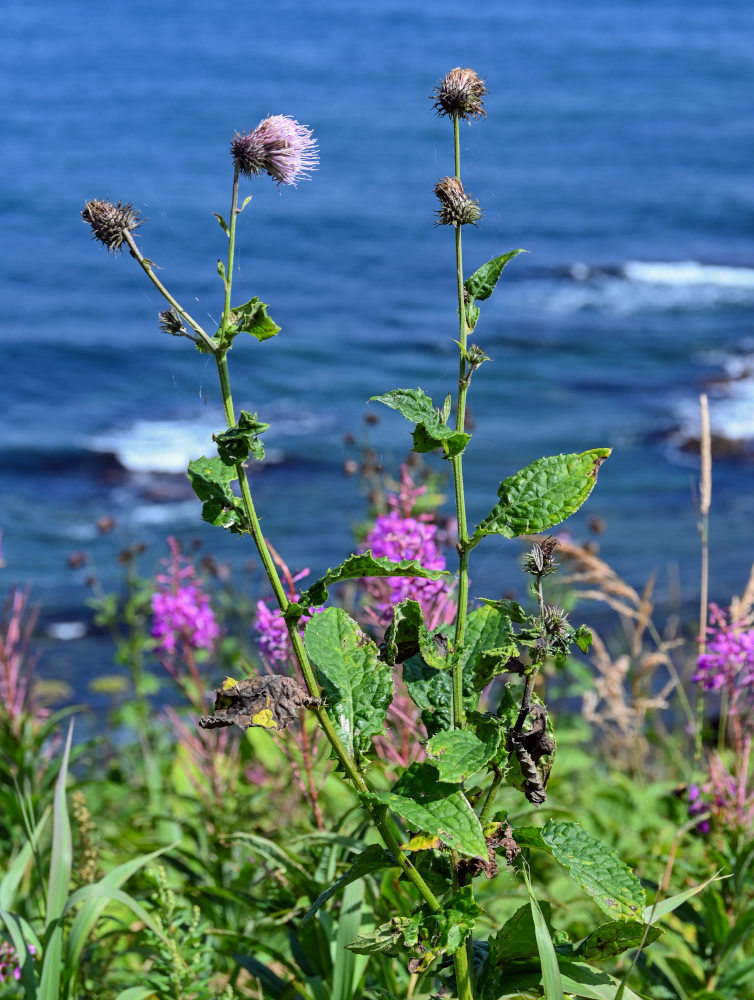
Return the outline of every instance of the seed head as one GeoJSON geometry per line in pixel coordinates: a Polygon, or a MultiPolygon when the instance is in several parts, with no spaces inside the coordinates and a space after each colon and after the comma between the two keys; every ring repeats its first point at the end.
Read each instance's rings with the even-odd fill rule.
{"type": "Polygon", "coordinates": [[[558,565],[554,558],[554,553],[559,543],[555,536],[548,536],[540,542],[534,542],[532,548],[522,559],[522,565],[523,571],[535,576],[545,576],[557,571],[558,565]]]}
{"type": "Polygon", "coordinates": [[[449,225],[458,226],[470,223],[475,224],[481,218],[482,214],[477,201],[471,199],[466,193],[460,180],[455,177],[446,177],[437,182],[434,191],[441,204],[441,208],[437,210],[437,225],[449,225]]]}
{"type": "Polygon", "coordinates": [[[439,116],[459,117],[465,119],[486,117],[484,106],[484,95],[488,92],[484,83],[473,69],[457,67],[450,71],[440,83],[435,87],[431,96],[436,110],[439,116]]]}
{"type": "Polygon", "coordinates": [[[288,116],[267,116],[251,133],[236,133],[231,143],[231,154],[240,172],[249,177],[265,172],[280,184],[289,184],[295,186],[298,180],[306,178],[308,173],[318,168],[319,159],[317,143],[309,129],[288,116]]]}
{"type": "Polygon", "coordinates": [[[115,252],[122,250],[126,231],[134,232],[144,221],[139,212],[133,208],[132,204],[119,202],[115,204],[111,202],[94,199],[88,202],[81,214],[83,218],[91,227],[94,239],[99,241],[109,249],[115,252]]]}

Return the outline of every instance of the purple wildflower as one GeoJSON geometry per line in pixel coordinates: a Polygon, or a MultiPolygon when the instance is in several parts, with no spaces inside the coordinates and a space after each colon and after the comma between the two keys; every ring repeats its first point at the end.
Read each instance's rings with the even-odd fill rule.
{"type": "MultiPolygon", "coordinates": [[[[690,817],[694,817],[709,812],[710,807],[708,803],[704,801],[702,789],[697,785],[690,785],[688,788],[688,798],[689,802],[688,811],[690,817]]],[[[711,825],[709,819],[704,819],[697,824],[696,828],[697,832],[703,835],[709,834],[711,830],[711,825]]]]}
{"type": "MultiPolygon", "coordinates": [[[[285,622],[280,609],[271,610],[264,599],[257,602],[257,611],[253,624],[254,629],[259,633],[259,644],[262,654],[272,661],[284,661],[293,656],[293,651],[285,622]]],[[[310,609],[311,614],[303,614],[299,621],[299,629],[303,629],[314,613],[321,613],[322,608],[310,609]]],[[[290,594],[289,599],[293,602],[297,601],[298,594],[290,594]]]]}
{"type": "MultiPolygon", "coordinates": [[[[21,979],[22,972],[21,969],[22,963],[15,949],[9,941],[0,941],[0,984],[4,983],[12,979],[17,981],[21,979]]],[[[35,955],[36,951],[34,945],[27,945],[28,951],[31,955],[35,955]]]]}
{"type": "Polygon", "coordinates": [[[710,604],[710,618],[711,624],[708,628],[709,639],[706,652],[699,656],[697,662],[697,671],[691,680],[700,684],[704,690],[716,691],[727,685],[742,688],[750,686],[754,680],[754,629],[746,629],[740,622],[729,622],[725,611],[714,604],[710,604]]]}
{"type": "MultiPolygon", "coordinates": [[[[406,559],[416,560],[425,568],[431,570],[445,570],[445,560],[437,545],[437,525],[431,522],[431,515],[411,516],[410,511],[416,496],[422,489],[416,490],[405,469],[400,496],[390,496],[387,501],[392,509],[387,513],[378,516],[362,547],[362,552],[370,548],[374,557],[385,557],[397,562],[406,559]]],[[[447,591],[447,581],[413,577],[390,577],[366,581],[365,586],[375,600],[375,606],[381,621],[387,623],[391,620],[393,606],[408,598],[417,601],[421,606],[426,620],[430,620],[447,591]]]]}
{"type": "Polygon", "coordinates": [[[202,592],[201,580],[197,578],[195,567],[181,552],[177,541],[171,536],[168,540],[171,553],[170,559],[164,560],[168,572],[156,576],[157,587],[152,597],[152,608],[154,616],[152,635],[157,641],[157,652],[168,655],[175,654],[180,640],[193,649],[212,649],[220,631],[211,608],[209,596],[202,592]]]}
{"type": "Polygon", "coordinates": [[[231,143],[231,154],[239,171],[246,176],[251,177],[266,172],[279,183],[296,186],[296,182],[318,167],[319,159],[317,145],[311,130],[289,117],[277,115],[267,117],[251,132],[236,133],[231,143]]]}

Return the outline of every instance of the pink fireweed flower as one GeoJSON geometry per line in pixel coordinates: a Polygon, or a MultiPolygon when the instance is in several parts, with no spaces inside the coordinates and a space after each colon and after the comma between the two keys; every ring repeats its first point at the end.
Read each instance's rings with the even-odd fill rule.
{"type": "Polygon", "coordinates": [[[181,553],[179,543],[171,536],[167,541],[171,551],[170,559],[163,560],[168,572],[156,576],[157,587],[152,597],[152,609],[154,617],[152,635],[157,641],[157,652],[169,655],[175,653],[179,642],[185,642],[190,648],[211,650],[220,634],[208,595],[202,592],[202,584],[192,563],[181,553]]]}
{"type": "MultiPolygon", "coordinates": [[[[13,980],[20,981],[22,973],[22,963],[15,949],[9,941],[0,941],[0,984],[13,980]]],[[[31,955],[36,955],[36,948],[32,945],[27,945],[28,951],[31,955]]]]}
{"type": "MultiPolygon", "coordinates": [[[[424,487],[415,487],[405,467],[403,467],[400,494],[388,496],[389,513],[378,515],[360,551],[371,549],[374,557],[385,557],[397,562],[407,559],[415,560],[428,570],[445,570],[446,563],[437,543],[438,526],[433,522],[431,513],[412,516],[411,512],[419,495],[425,491],[424,487]]],[[[371,595],[380,623],[389,624],[394,606],[404,600],[411,599],[420,603],[426,621],[432,624],[447,600],[448,581],[412,577],[390,577],[364,580],[364,586],[371,595]]]]}
{"type": "MultiPolygon", "coordinates": [[[[293,656],[293,651],[285,622],[279,607],[272,610],[264,599],[257,602],[257,611],[252,625],[259,636],[258,642],[262,654],[272,661],[284,661],[293,656]]],[[[299,621],[299,628],[302,632],[313,613],[321,613],[323,607],[311,609],[309,614],[302,615],[299,621]]],[[[297,601],[299,595],[293,594],[288,596],[292,603],[297,601]]]]}
{"type": "Polygon", "coordinates": [[[751,687],[754,680],[754,629],[747,629],[741,622],[729,622],[725,611],[714,604],[710,604],[710,625],[707,630],[709,635],[706,652],[699,656],[697,662],[697,670],[692,679],[701,685],[704,690],[716,691],[726,686],[741,689],[751,687]]]}
{"type": "Polygon", "coordinates": [[[231,154],[240,172],[249,178],[266,171],[279,184],[295,185],[299,179],[306,179],[308,174],[318,167],[319,160],[317,144],[310,129],[287,116],[267,116],[251,133],[236,133],[231,143],[231,154]]]}

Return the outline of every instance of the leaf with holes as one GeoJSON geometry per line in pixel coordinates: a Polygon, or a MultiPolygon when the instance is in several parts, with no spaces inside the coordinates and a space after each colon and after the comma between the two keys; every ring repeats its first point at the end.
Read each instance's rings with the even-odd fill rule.
{"type": "Polygon", "coordinates": [[[258,436],[268,429],[270,425],[258,420],[256,413],[252,415],[246,411],[241,411],[237,424],[221,433],[212,436],[218,447],[218,454],[225,465],[232,466],[244,462],[250,454],[257,460],[263,460],[265,453],[264,448],[258,436]]]}
{"type": "Polygon", "coordinates": [[[228,529],[235,534],[247,531],[246,516],[239,499],[233,492],[230,485],[237,477],[234,468],[228,466],[218,457],[209,458],[204,457],[190,462],[188,468],[188,476],[195,494],[203,502],[202,517],[208,523],[228,529]]]}

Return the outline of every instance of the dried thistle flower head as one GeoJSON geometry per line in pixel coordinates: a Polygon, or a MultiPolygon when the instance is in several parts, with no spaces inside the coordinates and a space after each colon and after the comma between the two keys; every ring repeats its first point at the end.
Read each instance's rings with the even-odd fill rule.
{"type": "Polygon", "coordinates": [[[180,318],[172,308],[159,312],[159,327],[162,332],[175,336],[180,336],[186,333],[186,330],[182,323],[180,318]]]}
{"type": "Polygon", "coordinates": [[[81,214],[84,221],[88,223],[92,229],[93,237],[114,252],[122,250],[126,232],[134,232],[144,221],[139,212],[133,208],[133,204],[120,202],[116,203],[95,199],[88,202],[81,214]]]}
{"type": "Polygon", "coordinates": [[[471,199],[464,190],[462,183],[458,178],[449,176],[441,179],[435,186],[434,192],[441,203],[441,208],[437,210],[437,225],[449,225],[458,226],[470,223],[475,224],[481,217],[482,213],[477,201],[471,199]]]}
{"type": "Polygon", "coordinates": [[[439,116],[459,117],[465,119],[486,117],[484,106],[484,95],[488,92],[484,83],[473,69],[456,67],[450,71],[434,89],[431,96],[436,110],[439,116]]]}
{"type": "Polygon", "coordinates": [[[289,117],[279,115],[266,117],[251,133],[236,133],[231,143],[231,154],[240,172],[250,178],[265,171],[280,184],[289,184],[295,186],[298,179],[305,179],[308,173],[318,168],[319,159],[317,145],[311,130],[289,117]]]}

